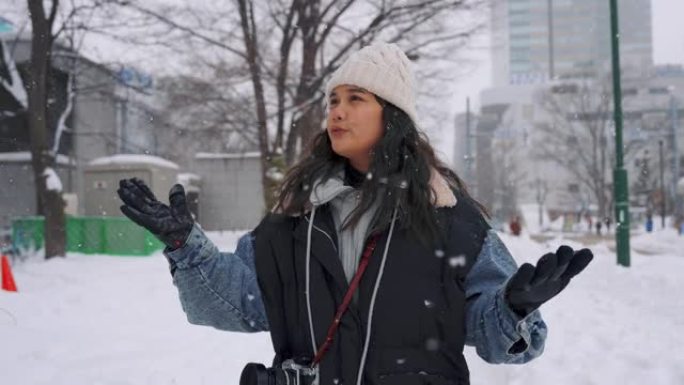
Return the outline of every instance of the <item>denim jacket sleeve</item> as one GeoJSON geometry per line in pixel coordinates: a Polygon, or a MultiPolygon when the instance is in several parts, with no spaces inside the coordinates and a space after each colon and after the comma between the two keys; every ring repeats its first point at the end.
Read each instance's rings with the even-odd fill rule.
{"type": "Polygon", "coordinates": [[[513,312],[504,300],[504,289],[508,280],[517,271],[517,265],[507,249],[494,230],[489,230],[477,259],[467,276],[465,281],[466,297],[466,323],[467,327],[466,344],[475,347],[478,355],[489,363],[523,364],[542,354],[547,333],[547,328],[538,309],[523,318],[513,312]]]}
{"type": "Polygon", "coordinates": [[[257,281],[254,264],[254,237],[250,231],[239,239],[235,252],[231,253],[220,252],[214,244],[208,239],[199,226],[195,224],[184,246],[174,250],[165,249],[164,254],[169,262],[174,284],[178,288],[181,304],[190,323],[211,326],[222,330],[242,332],[268,331],[268,324],[265,311],[257,281]]]}

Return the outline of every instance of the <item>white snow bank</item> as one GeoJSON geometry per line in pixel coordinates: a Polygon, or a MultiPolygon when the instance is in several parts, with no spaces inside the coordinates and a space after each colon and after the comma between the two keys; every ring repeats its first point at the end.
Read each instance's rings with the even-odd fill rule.
{"type": "Polygon", "coordinates": [[[202,178],[198,175],[193,173],[178,173],[176,177],[177,182],[186,186],[190,185],[194,182],[200,182],[202,178]]]}
{"type": "Polygon", "coordinates": [[[111,156],[98,158],[91,161],[88,165],[122,165],[135,163],[136,164],[140,163],[152,165],[165,168],[179,169],[179,166],[175,163],[170,161],[153,155],[137,154],[119,154],[111,156]]]}
{"type": "Polygon", "coordinates": [[[684,246],[680,240],[684,237],[679,235],[675,229],[671,228],[667,228],[654,231],[650,233],[644,232],[637,235],[633,235],[630,240],[630,245],[632,249],[645,255],[662,254],[678,255],[684,258],[684,246]]]}
{"type": "MultiPolygon", "coordinates": [[[[0,152],[0,162],[31,162],[32,157],[30,152],[26,151],[27,152],[0,152]]],[[[71,161],[67,156],[59,154],[56,159],[57,164],[64,165],[74,164],[75,163],[73,159],[71,161]]]]}

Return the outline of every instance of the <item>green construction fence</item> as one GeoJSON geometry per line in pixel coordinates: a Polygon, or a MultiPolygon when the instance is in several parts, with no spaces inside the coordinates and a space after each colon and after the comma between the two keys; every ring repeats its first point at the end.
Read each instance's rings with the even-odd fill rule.
{"type": "MultiPolygon", "coordinates": [[[[121,256],[147,256],[161,249],[165,246],[148,231],[125,217],[102,217],[66,216],[67,251],[89,254],[101,254],[121,256]]],[[[44,218],[40,216],[15,218],[12,224],[12,244],[15,250],[30,249],[39,249],[43,247],[44,239],[44,218]]]]}

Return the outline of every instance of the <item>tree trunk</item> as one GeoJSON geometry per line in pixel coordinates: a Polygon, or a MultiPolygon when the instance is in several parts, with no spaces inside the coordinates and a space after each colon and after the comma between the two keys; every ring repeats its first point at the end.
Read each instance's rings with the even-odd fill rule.
{"type": "Polygon", "coordinates": [[[318,25],[319,7],[319,1],[302,2],[298,10],[298,24],[302,38],[302,58],[301,71],[295,98],[295,103],[298,107],[299,114],[296,118],[289,134],[286,150],[286,163],[289,167],[297,161],[296,146],[297,142],[301,140],[302,148],[306,147],[320,127],[322,114],[317,105],[313,102],[317,88],[313,81],[317,78],[316,60],[318,53],[319,45],[316,39],[318,25]]]}
{"type": "Polygon", "coordinates": [[[49,150],[48,137],[47,106],[47,90],[48,70],[51,63],[52,33],[52,26],[59,0],[54,0],[50,16],[46,19],[42,0],[28,0],[28,4],[33,28],[29,81],[27,89],[28,94],[29,127],[31,154],[39,213],[45,217],[44,225],[45,259],[65,255],[66,247],[65,215],[64,210],[65,205],[62,195],[62,191],[48,190],[46,170],[50,169],[55,172],[55,158],[49,150]]]}
{"type": "Polygon", "coordinates": [[[269,147],[267,114],[259,55],[259,45],[253,10],[253,4],[251,0],[239,0],[238,2],[242,29],[246,52],[246,56],[249,67],[255,98],[256,113],[257,117],[260,157],[262,186],[263,197],[265,205],[265,211],[267,212],[274,206],[277,196],[277,190],[279,183],[273,171],[278,170],[278,166],[279,156],[274,156],[269,147]]]}
{"type": "Polygon", "coordinates": [[[305,148],[317,133],[320,129],[322,120],[324,116],[321,106],[311,105],[304,112],[304,114],[298,117],[291,128],[292,133],[288,137],[288,144],[286,154],[286,163],[288,167],[291,166],[298,161],[296,149],[296,144],[299,139],[303,149],[305,148]]]}

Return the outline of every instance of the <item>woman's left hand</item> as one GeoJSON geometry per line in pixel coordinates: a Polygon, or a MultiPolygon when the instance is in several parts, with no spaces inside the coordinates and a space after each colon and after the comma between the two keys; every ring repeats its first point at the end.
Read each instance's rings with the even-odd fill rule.
{"type": "Polygon", "coordinates": [[[582,249],[576,252],[569,246],[563,245],[554,253],[548,253],[540,258],[536,267],[528,263],[523,264],[511,278],[507,284],[505,297],[511,308],[519,315],[525,316],[535,310],[542,304],[558,294],[566,287],[571,279],[585,269],[594,257],[590,249],[582,249]]]}

